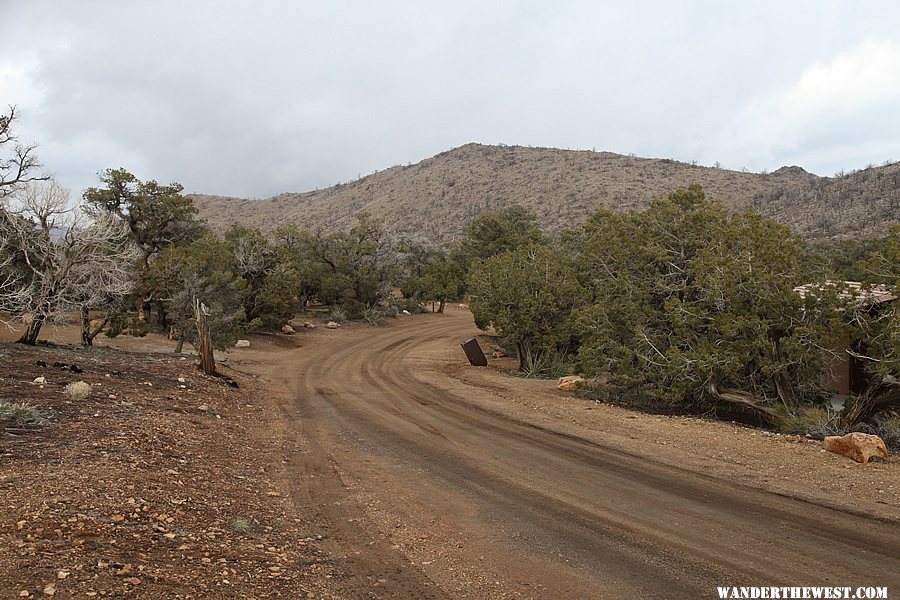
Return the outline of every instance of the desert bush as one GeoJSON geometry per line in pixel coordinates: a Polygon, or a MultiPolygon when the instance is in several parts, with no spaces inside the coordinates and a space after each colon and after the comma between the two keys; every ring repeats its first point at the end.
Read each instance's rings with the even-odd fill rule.
{"type": "Polygon", "coordinates": [[[91,394],[92,389],[89,383],[81,381],[77,381],[68,384],[65,389],[66,393],[70,400],[79,401],[83,400],[91,394]]]}
{"type": "Polygon", "coordinates": [[[16,426],[29,425],[40,425],[46,421],[44,415],[35,407],[25,403],[11,403],[0,401],[0,422],[8,422],[16,426]]]}
{"type": "Polygon", "coordinates": [[[570,373],[570,365],[566,352],[551,351],[547,350],[543,351],[526,348],[524,360],[524,367],[521,372],[526,378],[545,379],[556,379],[570,373]]]}
{"type": "Polygon", "coordinates": [[[774,429],[782,433],[802,435],[808,435],[817,439],[821,439],[827,436],[838,435],[843,435],[849,431],[843,426],[840,413],[817,406],[802,406],[792,414],[780,410],[773,418],[774,429]]]}
{"type": "Polygon", "coordinates": [[[361,313],[362,318],[369,324],[375,326],[380,325],[384,318],[383,312],[379,308],[372,306],[374,307],[365,308],[361,313]]]}
{"type": "Polygon", "coordinates": [[[131,317],[128,322],[128,334],[134,337],[145,337],[149,332],[149,325],[147,321],[136,317],[131,317]]]}
{"type": "Polygon", "coordinates": [[[397,312],[405,310],[412,314],[418,314],[427,312],[427,308],[417,300],[404,298],[396,300],[391,304],[399,311],[397,312]]]}
{"type": "Polygon", "coordinates": [[[888,448],[894,451],[900,451],[900,415],[896,414],[883,414],[873,417],[872,433],[880,436],[883,440],[888,448]]]}
{"type": "Polygon", "coordinates": [[[251,524],[249,520],[245,518],[232,518],[227,523],[227,528],[231,531],[237,533],[245,533],[251,530],[251,524]]]}
{"type": "Polygon", "coordinates": [[[339,323],[339,324],[345,322],[347,319],[347,313],[342,307],[338,306],[332,306],[326,316],[326,321],[333,321],[339,323]]]}
{"type": "Polygon", "coordinates": [[[391,304],[384,309],[384,313],[386,317],[397,318],[401,310],[395,305],[391,304]]]}

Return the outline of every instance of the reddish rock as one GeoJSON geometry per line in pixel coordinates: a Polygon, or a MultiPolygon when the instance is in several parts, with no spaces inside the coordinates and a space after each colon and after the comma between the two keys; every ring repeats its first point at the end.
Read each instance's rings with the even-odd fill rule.
{"type": "Polygon", "coordinates": [[[884,442],[879,436],[857,432],[853,432],[842,436],[829,436],[824,439],[824,446],[826,450],[848,457],[860,463],[868,463],[872,457],[880,457],[883,461],[887,459],[888,453],[884,442]]]}
{"type": "Polygon", "coordinates": [[[566,376],[559,379],[557,385],[557,389],[561,391],[565,391],[569,392],[576,391],[578,383],[584,381],[582,377],[575,375],[571,376],[566,376]]]}

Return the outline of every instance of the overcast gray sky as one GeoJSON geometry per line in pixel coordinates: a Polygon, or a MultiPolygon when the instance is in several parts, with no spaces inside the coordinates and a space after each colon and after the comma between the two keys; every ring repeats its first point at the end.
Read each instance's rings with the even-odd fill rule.
{"type": "Polygon", "coordinates": [[[16,130],[24,141],[36,142],[44,165],[77,194],[104,168],[124,167],[143,179],[181,182],[188,191],[256,197],[328,186],[395,165],[420,160],[468,141],[603,150],[761,171],[796,164],[822,176],[900,158],[900,1],[702,1],[404,2],[382,1],[82,1],[0,0],[0,105],[17,104],[22,115],[16,130]]]}

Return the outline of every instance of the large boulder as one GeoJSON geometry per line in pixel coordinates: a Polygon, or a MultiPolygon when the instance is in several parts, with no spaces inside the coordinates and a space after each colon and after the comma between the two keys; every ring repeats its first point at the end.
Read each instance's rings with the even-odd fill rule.
{"type": "Polygon", "coordinates": [[[581,376],[574,375],[570,376],[566,376],[559,379],[557,385],[557,389],[561,391],[572,392],[577,391],[577,383],[584,381],[584,380],[581,376]]]}
{"type": "Polygon", "coordinates": [[[888,456],[887,448],[880,436],[858,432],[853,432],[842,436],[831,436],[825,437],[824,446],[826,450],[848,457],[860,463],[868,463],[871,458],[876,457],[886,460],[888,456]]]}
{"type": "Polygon", "coordinates": [[[251,344],[249,340],[238,339],[235,344],[235,348],[249,348],[251,344]]]}

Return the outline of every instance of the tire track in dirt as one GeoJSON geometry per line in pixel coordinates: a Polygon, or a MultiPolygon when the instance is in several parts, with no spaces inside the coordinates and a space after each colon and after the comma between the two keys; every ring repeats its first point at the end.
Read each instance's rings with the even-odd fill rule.
{"type": "MultiPolygon", "coordinates": [[[[386,540],[369,545],[378,533],[364,506],[352,504],[345,486],[351,480],[376,497],[418,493],[435,501],[419,508],[419,526],[427,528],[428,515],[439,517],[462,538],[479,540],[474,544],[495,569],[506,569],[515,585],[502,591],[509,597],[601,597],[682,598],[712,597],[716,585],[884,585],[900,590],[900,545],[897,525],[773,494],[643,458],[590,441],[544,429],[483,409],[465,398],[478,391],[459,385],[450,392],[423,380],[417,357],[425,346],[454,346],[472,328],[462,315],[409,320],[360,338],[334,339],[311,354],[292,354],[290,378],[308,451],[291,469],[302,476],[330,522],[335,525],[336,551],[352,557],[359,597],[445,597],[435,583],[443,574],[415,566],[386,540]],[[360,459],[347,454],[378,464],[374,472],[360,459]]],[[[461,569],[482,570],[482,565],[460,553],[461,569]]],[[[500,597],[492,591],[465,590],[464,597],[500,597]]],[[[427,530],[428,536],[448,540],[449,535],[427,530]]],[[[441,585],[451,590],[449,577],[441,585]]]]}

